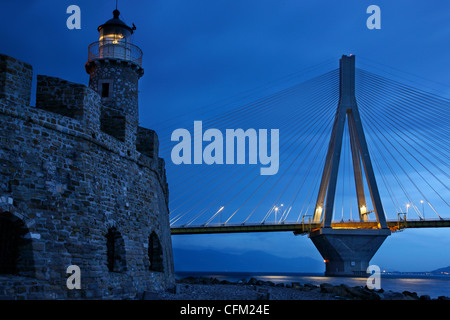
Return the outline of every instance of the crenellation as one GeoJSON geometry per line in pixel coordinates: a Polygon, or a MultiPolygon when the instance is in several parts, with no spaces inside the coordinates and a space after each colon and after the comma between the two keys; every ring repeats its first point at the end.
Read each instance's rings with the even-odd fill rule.
{"type": "MultiPolygon", "coordinates": [[[[36,108],[44,110],[78,120],[79,120],[85,130],[99,131],[100,115],[102,106],[98,94],[84,85],[74,83],[54,77],[37,75],[36,108]]],[[[67,127],[70,130],[74,128],[67,127]]]]}
{"type": "Polygon", "coordinates": [[[136,133],[136,123],[134,117],[121,113],[116,110],[111,109],[103,107],[100,120],[100,130],[106,133],[118,140],[128,145],[128,149],[135,149],[136,133]]]}
{"type": "Polygon", "coordinates": [[[155,131],[153,130],[141,127],[137,127],[137,136],[136,147],[137,151],[153,159],[158,159],[159,144],[159,140],[157,135],[155,131]]]}
{"type": "Polygon", "coordinates": [[[19,105],[30,105],[31,94],[32,78],[33,75],[32,66],[29,64],[3,54],[0,54],[0,100],[4,99],[18,104],[19,105]]]}

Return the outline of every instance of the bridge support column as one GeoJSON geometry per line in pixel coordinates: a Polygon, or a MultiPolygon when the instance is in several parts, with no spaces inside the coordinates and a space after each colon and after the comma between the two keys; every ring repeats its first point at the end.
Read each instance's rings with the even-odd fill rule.
{"type": "Polygon", "coordinates": [[[390,229],[342,229],[322,228],[311,232],[309,236],[325,261],[326,269],[325,276],[367,276],[366,271],[369,265],[370,260],[390,233],[390,229]]]}

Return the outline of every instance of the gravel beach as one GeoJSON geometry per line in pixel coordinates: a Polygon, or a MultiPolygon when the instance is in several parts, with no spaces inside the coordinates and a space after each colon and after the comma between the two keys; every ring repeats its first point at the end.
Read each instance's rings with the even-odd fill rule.
{"type": "MultiPolygon", "coordinates": [[[[419,296],[414,292],[405,291],[401,293],[397,292],[380,290],[371,290],[365,287],[357,286],[351,287],[344,284],[338,285],[333,285],[324,283],[319,286],[311,284],[302,284],[295,282],[287,284],[276,284],[270,281],[264,281],[253,278],[236,282],[220,281],[214,278],[188,277],[177,281],[176,287],[171,290],[160,292],[146,292],[143,297],[144,300],[432,300],[429,296],[425,295],[419,296]]],[[[448,297],[441,296],[434,300],[450,300],[448,297]]]]}

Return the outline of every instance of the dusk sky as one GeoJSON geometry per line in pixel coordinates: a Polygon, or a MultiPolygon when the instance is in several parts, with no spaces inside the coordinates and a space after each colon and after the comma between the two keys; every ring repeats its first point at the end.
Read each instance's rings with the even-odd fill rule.
{"type": "MultiPolygon", "coordinates": [[[[143,66],[145,73],[139,83],[140,125],[157,131],[160,137],[161,156],[166,159],[171,200],[193,181],[180,181],[175,168],[170,162],[170,141],[167,134],[184,125],[192,126],[194,120],[207,120],[240,106],[231,104],[217,111],[221,101],[236,97],[237,104],[247,102],[240,94],[250,92],[257,98],[337,68],[339,59],[344,54],[355,54],[357,67],[401,82],[404,75],[411,84],[444,97],[450,98],[450,2],[446,0],[412,1],[356,0],[352,1],[248,0],[179,0],[119,1],[120,17],[130,26],[133,22],[137,28],[132,41],[143,50],[143,66]],[[367,7],[374,4],[381,8],[381,30],[370,30],[366,27],[367,7]],[[267,91],[255,92],[251,90],[267,86],[267,91]],[[314,66],[319,66],[315,71],[300,72],[314,66]],[[184,122],[176,120],[182,115],[184,122]]],[[[0,4],[1,38],[0,52],[31,64],[34,69],[34,82],[38,73],[88,85],[88,78],[84,68],[90,43],[98,40],[97,27],[112,17],[115,0],[83,1],[56,1],[38,0],[8,1],[2,0],[0,4]],[[67,7],[73,4],[81,7],[81,30],[70,30],[66,27],[67,7]]],[[[391,236],[387,239],[371,262],[389,270],[412,271],[427,271],[450,265],[450,229],[411,229],[391,236]]],[[[172,236],[173,248],[202,250],[207,249],[235,253],[258,250],[282,257],[308,257],[321,261],[321,256],[308,238],[287,233],[270,233],[186,236],[172,236]]],[[[441,213],[442,217],[450,218],[448,206],[441,213]]]]}

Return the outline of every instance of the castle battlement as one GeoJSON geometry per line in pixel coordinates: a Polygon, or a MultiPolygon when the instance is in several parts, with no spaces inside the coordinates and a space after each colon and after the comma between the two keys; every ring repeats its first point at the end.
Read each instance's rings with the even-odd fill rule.
{"type": "MultiPolygon", "coordinates": [[[[159,143],[156,131],[138,126],[137,84],[144,71],[141,67],[121,63],[119,68],[101,57],[107,55],[109,59],[127,57],[127,43],[117,47],[122,50],[113,51],[115,42],[105,42],[99,45],[100,53],[90,72],[89,87],[54,77],[37,75],[36,106],[30,106],[33,71],[31,65],[0,53],[0,230],[0,298],[35,299],[93,298],[98,299],[138,298],[146,291],[162,290],[174,286],[174,276],[168,202],[169,194],[164,160],[158,156],[159,143]],[[81,271],[81,289],[71,290],[66,286],[67,267],[77,265],[81,271]]],[[[108,27],[116,33],[117,26],[131,32],[118,18],[119,13],[115,11],[115,18],[101,26],[105,37],[111,37],[108,27]]]]}
{"type": "Polygon", "coordinates": [[[0,70],[3,70],[0,79],[0,114],[9,115],[43,127],[52,130],[67,134],[90,142],[149,168],[157,173],[166,194],[166,200],[168,204],[168,190],[164,167],[164,160],[158,157],[159,141],[156,131],[138,126],[133,116],[119,114],[109,109],[104,110],[99,94],[85,85],[71,82],[55,77],[37,75],[36,107],[30,106],[32,70],[32,66],[14,58],[0,54],[0,70]],[[18,85],[13,85],[14,81],[18,85]]]}
{"type": "Polygon", "coordinates": [[[6,99],[20,105],[29,105],[31,97],[32,75],[32,66],[29,64],[3,54],[0,54],[0,99],[6,99]]]}
{"type": "Polygon", "coordinates": [[[37,75],[36,108],[78,120],[85,128],[88,131],[98,132],[100,129],[100,115],[102,107],[100,98],[98,94],[84,85],[70,82],[62,79],[41,75],[37,75]]]}

